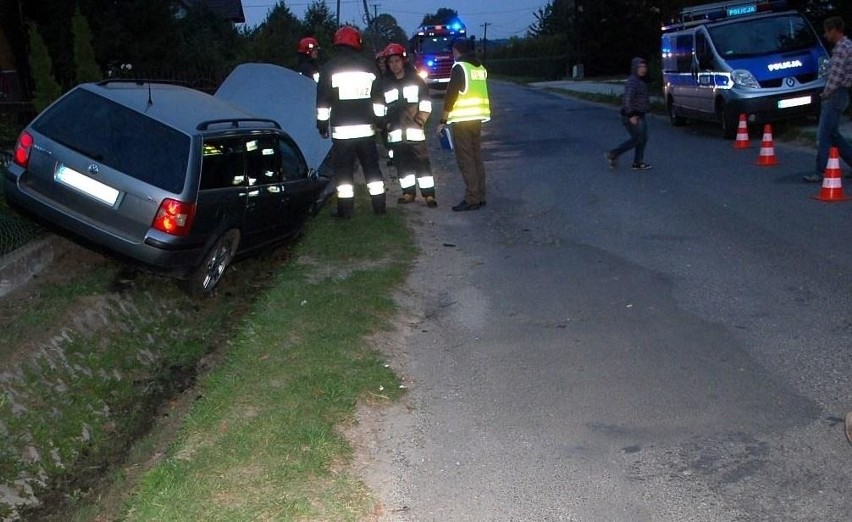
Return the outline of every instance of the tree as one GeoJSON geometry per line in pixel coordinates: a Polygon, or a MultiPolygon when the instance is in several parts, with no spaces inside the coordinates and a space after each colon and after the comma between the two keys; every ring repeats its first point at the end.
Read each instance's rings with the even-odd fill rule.
{"type": "Polygon", "coordinates": [[[314,0],[307,8],[302,22],[305,29],[305,36],[312,36],[319,41],[321,48],[331,49],[333,35],[337,29],[336,17],[331,12],[325,0],[314,0]]]}
{"type": "Polygon", "coordinates": [[[453,9],[443,7],[438,9],[435,13],[424,15],[421,25],[432,25],[447,24],[460,19],[457,11],[453,9]]]}
{"type": "Polygon", "coordinates": [[[175,66],[182,69],[190,69],[202,67],[209,70],[222,71],[236,62],[244,42],[232,24],[210,9],[203,4],[196,6],[190,6],[183,18],[176,21],[177,34],[179,35],[179,45],[176,50],[175,66]]]}
{"type": "Polygon", "coordinates": [[[46,44],[35,25],[31,25],[29,32],[29,42],[30,46],[29,61],[35,86],[33,103],[36,111],[40,112],[62,95],[62,88],[55,78],[53,72],[53,64],[46,44]]]}
{"type": "Polygon", "coordinates": [[[88,23],[78,7],[76,7],[72,21],[72,31],[74,39],[74,60],[76,67],[76,79],[77,83],[94,82],[101,80],[103,77],[101,70],[95,58],[94,50],[92,46],[92,34],[88,23]]]}
{"type": "Polygon", "coordinates": [[[29,0],[19,2],[23,23],[29,26],[36,25],[39,29],[39,36],[45,44],[51,58],[52,76],[63,85],[72,85],[75,75],[75,71],[72,40],[71,21],[76,4],[65,0],[29,0]]]}
{"type": "Polygon", "coordinates": [[[254,61],[266,62],[294,68],[297,62],[297,47],[298,41],[305,33],[305,29],[300,21],[291,12],[284,2],[278,2],[271,10],[266,21],[261,24],[251,33],[247,51],[254,61]]]}
{"type": "Polygon", "coordinates": [[[552,0],[543,7],[538,9],[534,14],[536,21],[528,30],[528,36],[534,37],[545,36],[553,36],[561,34],[570,34],[574,32],[575,24],[575,0],[552,0]]]}
{"type": "Polygon", "coordinates": [[[407,34],[398,24],[396,19],[392,16],[388,14],[380,14],[372,20],[371,26],[365,31],[364,38],[365,44],[368,42],[372,44],[375,52],[377,52],[391,43],[397,43],[407,47],[408,39],[407,34]]]}

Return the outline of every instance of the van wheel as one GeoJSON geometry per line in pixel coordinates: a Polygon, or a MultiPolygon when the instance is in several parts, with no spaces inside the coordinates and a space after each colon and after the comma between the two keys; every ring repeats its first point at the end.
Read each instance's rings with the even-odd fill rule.
{"type": "Polygon", "coordinates": [[[207,254],[201,264],[184,283],[186,292],[197,297],[209,297],[213,295],[216,287],[221,280],[234,257],[238,247],[240,238],[238,230],[230,230],[221,236],[207,254]]]}
{"type": "Polygon", "coordinates": [[[738,116],[722,101],[718,102],[716,111],[718,120],[721,126],[722,134],[723,138],[733,140],[736,136],[738,128],[738,116]]]}
{"type": "Polygon", "coordinates": [[[670,95],[667,100],[667,107],[671,125],[676,127],[683,126],[686,122],[685,118],[679,115],[674,105],[673,100],[670,95]]]}

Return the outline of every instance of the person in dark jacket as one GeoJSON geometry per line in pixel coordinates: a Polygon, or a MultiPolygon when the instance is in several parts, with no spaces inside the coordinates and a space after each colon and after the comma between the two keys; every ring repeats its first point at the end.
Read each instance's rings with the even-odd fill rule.
{"type": "Polygon", "coordinates": [[[297,50],[298,58],[298,64],[297,71],[304,76],[312,79],[316,82],[319,78],[319,67],[317,62],[319,50],[319,43],[314,37],[304,37],[299,42],[297,50]]]}
{"type": "Polygon", "coordinates": [[[356,157],[363,170],[374,213],[383,215],[386,210],[386,199],[383,175],[379,167],[375,133],[380,117],[384,116],[385,106],[378,83],[374,64],[361,55],[361,35],[353,26],[342,26],[334,35],[335,54],[321,70],[317,90],[317,127],[321,137],[333,139],[333,167],[337,190],[338,206],[334,216],[343,219],[351,219],[354,209],[354,164],[356,157]]]}
{"type": "Polygon", "coordinates": [[[486,204],[486,175],[481,150],[481,137],[482,123],[489,121],[491,117],[490,104],[487,87],[487,71],[475,55],[473,41],[466,38],[455,38],[452,49],[455,60],[445,94],[443,115],[437,128],[439,135],[450,125],[453,147],[459,169],[465,184],[465,198],[458,204],[452,207],[452,211],[470,211],[479,209],[486,204]]]}
{"type": "Polygon", "coordinates": [[[432,105],[429,90],[424,81],[407,61],[407,53],[404,47],[397,43],[391,43],[384,50],[389,73],[382,79],[382,88],[387,109],[386,126],[389,147],[394,152],[393,156],[402,192],[398,203],[407,204],[415,201],[418,186],[427,206],[431,208],[438,207],[435,195],[435,185],[428,152],[424,127],[432,109],[432,105]]]}
{"type": "Polygon", "coordinates": [[[630,138],[614,149],[607,151],[604,155],[610,168],[615,168],[620,155],[632,149],[634,150],[634,157],[631,169],[646,170],[653,167],[643,161],[648,135],[646,115],[650,110],[649,83],[647,62],[642,58],[637,57],[632,59],[631,66],[631,74],[627,81],[625,87],[621,112],[622,122],[629,134],[630,138]]]}

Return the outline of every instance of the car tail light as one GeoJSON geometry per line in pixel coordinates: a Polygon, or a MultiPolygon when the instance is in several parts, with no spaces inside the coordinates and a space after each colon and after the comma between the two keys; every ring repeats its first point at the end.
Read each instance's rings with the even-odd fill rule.
{"type": "Polygon", "coordinates": [[[26,132],[22,132],[18,138],[14,152],[13,162],[22,167],[27,168],[28,166],[31,151],[34,141],[31,135],[26,132]]]}
{"type": "Polygon", "coordinates": [[[180,236],[185,236],[189,234],[195,214],[196,208],[194,204],[183,202],[169,198],[164,199],[159,208],[152,224],[153,228],[171,235],[180,236]]]}

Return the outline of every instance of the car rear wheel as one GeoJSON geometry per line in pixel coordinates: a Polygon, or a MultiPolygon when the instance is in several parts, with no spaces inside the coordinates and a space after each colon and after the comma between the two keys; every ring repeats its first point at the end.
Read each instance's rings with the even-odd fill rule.
{"type": "Polygon", "coordinates": [[[239,231],[231,230],[222,235],[206,255],[203,262],[185,282],[185,288],[192,295],[199,297],[211,297],[233,259],[239,244],[239,231]]]}

